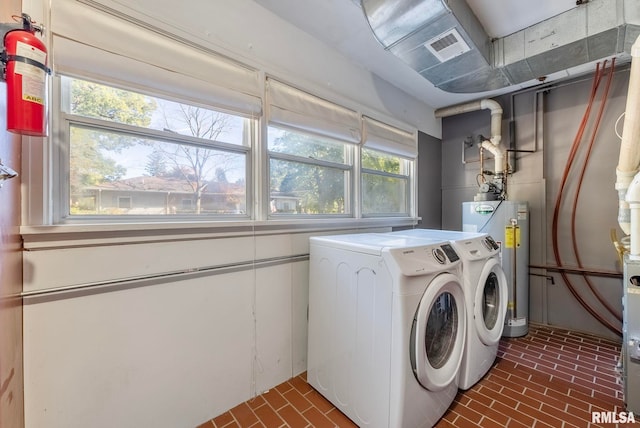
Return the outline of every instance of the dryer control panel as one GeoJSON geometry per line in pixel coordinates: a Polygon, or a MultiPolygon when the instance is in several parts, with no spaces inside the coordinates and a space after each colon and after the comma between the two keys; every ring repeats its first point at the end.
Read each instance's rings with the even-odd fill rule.
{"type": "Polygon", "coordinates": [[[403,274],[407,276],[414,276],[434,273],[442,271],[444,269],[454,268],[459,265],[460,259],[457,253],[451,245],[447,243],[441,244],[415,247],[399,248],[388,248],[382,251],[390,256],[403,274]]]}
{"type": "Polygon", "coordinates": [[[499,253],[500,247],[490,235],[456,242],[457,249],[461,252],[461,256],[466,260],[479,260],[488,258],[499,253]]]}
{"type": "Polygon", "coordinates": [[[448,259],[452,262],[458,261],[459,260],[459,256],[458,255],[450,244],[445,244],[441,246],[442,251],[447,255],[448,259]]]}

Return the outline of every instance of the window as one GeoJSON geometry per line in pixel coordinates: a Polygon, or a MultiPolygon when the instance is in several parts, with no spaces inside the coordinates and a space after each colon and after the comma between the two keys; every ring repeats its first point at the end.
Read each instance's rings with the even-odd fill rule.
{"type": "Polygon", "coordinates": [[[152,215],[247,216],[247,190],[249,158],[252,145],[253,121],[248,118],[191,104],[182,103],[84,80],[62,76],[61,81],[62,116],[65,124],[63,130],[68,136],[68,157],[60,160],[69,172],[67,187],[69,205],[64,210],[63,217],[152,215]]]}
{"type": "Polygon", "coordinates": [[[415,209],[414,198],[415,187],[414,176],[415,158],[417,154],[417,147],[415,134],[364,116],[363,120],[364,130],[364,146],[361,152],[361,188],[362,216],[411,216],[415,209]]]}
{"type": "Polygon", "coordinates": [[[363,215],[410,215],[410,171],[411,161],[400,157],[365,148],[362,149],[362,209],[363,215]]]}
{"type": "Polygon", "coordinates": [[[182,209],[185,210],[191,210],[193,206],[193,200],[191,199],[183,199],[182,202],[182,209]]]}
{"type": "Polygon", "coordinates": [[[316,217],[411,216],[415,210],[414,165],[416,140],[410,126],[393,127],[362,115],[359,107],[335,94],[322,98],[278,80],[263,71],[220,54],[205,45],[183,39],[149,23],[141,26],[139,21],[86,2],[63,0],[51,4],[51,44],[57,71],[53,83],[54,105],[50,157],[32,153],[33,161],[50,160],[50,165],[44,165],[44,194],[29,192],[29,203],[36,207],[29,223],[100,222],[203,219],[254,219],[316,217]],[[116,39],[103,36],[115,32],[128,35],[138,42],[123,45],[116,39]],[[51,209],[41,202],[49,196],[55,201],[51,209]]]}
{"type": "Polygon", "coordinates": [[[355,112],[270,78],[267,81],[267,95],[269,103],[268,116],[269,123],[267,141],[269,176],[269,215],[318,215],[353,216],[354,161],[357,145],[361,140],[361,116],[355,112]]]}
{"type": "Polygon", "coordinates": [[[311,214],[344,215],[350,213],[350,191],[352,171],[352,147],[338,141],[269,126],[268,133],[269,166],[270,176],[270,211],[272,215],[283,214],[311,214]]]}
{"type": "Polygon", "coordinates": [[[131,197],[124,197],[120,196],[122,197],[118,197],[118,208],[125,209],[131,209],[132,206],[131,197]]]}

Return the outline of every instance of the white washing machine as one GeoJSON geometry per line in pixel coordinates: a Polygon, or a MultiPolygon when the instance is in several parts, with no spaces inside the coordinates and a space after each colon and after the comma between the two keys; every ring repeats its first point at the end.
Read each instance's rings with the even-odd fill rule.
{"type": "Polygon", "coordinates": [[[464,232],[426,229],[414,229],[390,233],[395,236],[403,236],[433,240],[450,241],[462,261],[463,288],[466,300],[467,316],[467,327],[465,349],[462,361],[458,383],[459,388],[465,390],[477,383],[489,370],[496,359],[499,341],[503,331],[508,302],[508,283],[500,262],[498,245],[491,236],[485,233],[464,232]]]}
{"type": "Polygon", "coordinates": [[[457,392],[457,381],[465,340],[466,309],[460,275],[461,261],[450,243],[382,234],[354,234],[310,238],[309,320],[307,381],[360,427],[429,427],[434,425],[448,409],[457,392]]]}

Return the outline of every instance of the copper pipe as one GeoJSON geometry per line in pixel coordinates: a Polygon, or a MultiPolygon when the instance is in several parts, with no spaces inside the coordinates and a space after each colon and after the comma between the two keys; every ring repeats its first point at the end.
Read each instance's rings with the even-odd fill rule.
{"type": "MultiPolygon", "coordinates": [[[[569,158],[566,164],[556,199],[556,203],[554,209],[552,223],[552,244],[555,259],[558,266],[563,266],[559,250],[558,235],[558,228],[559,216],[564,189],[568,179],[569,172],[584,132],[597,92],[607,61],[605,60],[602,70],[599,63],[597,64],[588,104],[570,150],[569,158]]],[[[573,284],[569,279],[565,272],[559,272],[572,295],[592,316],[611,331],[621,336],[621,329],[603,318],[578,292],[573,284]]]]}

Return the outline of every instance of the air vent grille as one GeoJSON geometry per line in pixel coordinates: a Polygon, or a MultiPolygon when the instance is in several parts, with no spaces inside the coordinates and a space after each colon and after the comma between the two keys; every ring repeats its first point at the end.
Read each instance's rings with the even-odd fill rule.
{"type": "Polygon", "coordinates": [[[444,32],[426,42],[424,45],[440,62],[445,62],[466,52],[470,51],[470,47],[463,39],[458,31],[454,28],[444,32]]]}

